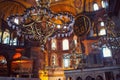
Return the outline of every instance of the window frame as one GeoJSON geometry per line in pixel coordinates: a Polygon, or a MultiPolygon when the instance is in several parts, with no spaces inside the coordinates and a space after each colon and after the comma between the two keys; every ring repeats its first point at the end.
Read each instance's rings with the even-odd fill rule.
{"type": "Polygon", "coordinates": [[[95,1],[93,4],[93,11],[98,11],[99,10],[99,6],[95,1]]]}
{"type": "Polygon", "coordinates": [[[70,48],[69,44],[69,40],[67,39],[63,39],[62,42],[62,50],[69,50],[69,46],[70,48]]]}

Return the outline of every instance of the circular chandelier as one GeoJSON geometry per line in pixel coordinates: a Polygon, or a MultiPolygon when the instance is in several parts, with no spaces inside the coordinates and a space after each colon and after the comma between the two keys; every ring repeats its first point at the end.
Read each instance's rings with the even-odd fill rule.
{"type": "Polygon", "coordinates": [[[56,32],[58,28],[57,26],[60,26],[59,29],[63,29],[64,27],[68,27],[72,25],[73,25],[74,21],[74,17],[71,13],[67,12],[62,12],[56,13],[50,10],[50,3],[42,0],[36,0],[37,6],[35,7],[27,8],[24,14],[22,15],[11,15],[11,16],[7,18],[8,25],[13,29],[17,30],[17,33],[20,37],[23,34],[24,35],[26,39],[33,41],[39,41],[40,45],[44,45],[46,42],[48,38],[49,37],[55,32],[56,32]]]}

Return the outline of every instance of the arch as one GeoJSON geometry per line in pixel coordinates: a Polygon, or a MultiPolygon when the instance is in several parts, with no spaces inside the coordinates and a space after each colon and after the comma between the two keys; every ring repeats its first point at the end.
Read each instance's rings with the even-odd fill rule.
{"type": "Polygon", "coordinates": [[[64,68],[66,68],[70,67],[70,55],[69,57],[68,53],[65,53],[63,56],[63,64],[64,68]]]}
{"type": "Polygon", "coordinates": [[[57,79],[60,80],[61,80],[61,78],[57,79]]]}
{"type": "Polygon", "coordinates": [[[96,78],[96,80],[104,80],[102,76],[98,75],[96,78]]]}
{"type": "Polygon", "coordinates": [[[116,76],[116,80],[120,80],[120,74],[117,74],[116,76]]]}
{"type": "Polygon", "coordinates": [[[106,1],[102,0],[101,3],[102,8],[105,8],[106,7],[105,2],[106,1]]]}
{"type": "Polygon", "coordinates": [[[72,77],[68,77],[67,80],[72,80],[72,77]]]}
{"type": "Polygon", "coordinates": [[[32,6],[28,3],[22,0],[4,0],[0,2],[0,10],[1,8],[0,13],[1,13],[0,16],[3,15],[3,19],[6,20],[7,20],[7,19],[10,15],[14,15],[18,14],[22,15],[26,9],[27,8],[31,7],[32,6]]]}
{"type": "Polygon", "coordinates": [[[51,48],[52,50],[56,50],[57,48],[57,40],[56,39],[52,39],[51,42],[51,48]]]}
{"type": "Polygon", "coordinates": [[[101,0],[101,4],[102,8],[104,8],[108,7],[108,2],[105,0],[101,0]]]}
{"type": "MultiPolygon", "coordinates": [[[[27,7],[20,2],[18,1],[13,0],[15,1],[11,0],[7,2],[10,2],[16,3],[20,5],[24,8],[26,9],[27,7]]],[[[5,3],[7,1],[1,1],[0,4],[5,3]]]]}
{"type": "Polygon", "coordinates": [[[107,45],[103,45],[102,48],[103,57],[112,57],[112,53],[111,49],[109,49],[107,45]]]}
{"type": "Polygon", "coordinates": [[[63,39],[62,44],[62,46],[63,50],[69,50],[69,40],[68,39],[63,39]]]}
{"type": "Polygon", "coordinates": [[[97,3],[93,3],[93,10],[95,11],[99,10],[99,7],[97,3]]]}
{"type": "Polygon", "coordinates": [[[17,41],[18,43],[20,39],[18,39],[20,38],[16,36],[18,36],[16,31],[12,31],[11,36],[10,45],[17,45],[18,44],[17,41]]]}
{"type": "Polygon", "coordinates": [[[85,80],[94,80],[91,76],[87,76],[85,80]]]}
{"type": "Polygon", "coordinates": [[[75,35],[73,36],[74,44],[77,48],[77,42],[78,38],[77,35],[75,35]]]}
{"type": "Polygon", "coordinates": [[[9,44],[10,38],[10,33],[8,29],[6,29],[3,34],[2,40],[3,44],[9,44]]]}
{"type": "Polygon", "coordinates": [[[17,37],[15,37],[12,42],[12,45],[17,45],[17,37]]]}
{"type": "Polygon", "coordinates": [[[77,77],[76,80],[82,80],[82,78],[81,77],[77,77]]]}
{"type": "Polygon", "coordinates": [[[57,66],[58,64],[57,65],[58,61],[57,54],[56,53],[52,53],[51,56],[51,66],[57,66]]]}

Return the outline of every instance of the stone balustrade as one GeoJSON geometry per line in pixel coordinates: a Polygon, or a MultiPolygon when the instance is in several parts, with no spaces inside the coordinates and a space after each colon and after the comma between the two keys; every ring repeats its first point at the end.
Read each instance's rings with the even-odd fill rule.
{"type": "Polygon", "coordinates": [[[38,78],[22,78],[10,77],[0,77],[0,80],[41,80],[38,78]]]}

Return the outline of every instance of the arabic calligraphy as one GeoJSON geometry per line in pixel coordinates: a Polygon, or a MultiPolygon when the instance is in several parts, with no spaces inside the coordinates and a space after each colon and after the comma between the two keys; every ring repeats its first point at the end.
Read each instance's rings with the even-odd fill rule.
{"type": "Polygon", "coordinates": [[[87,16],[83,15],[80,15],[76,18],[74,26],[74,31],[76,35],[81,36],[82,36],[88,33],[90,27],[90,23],[91,23],[89,18],[87,16]]]}

